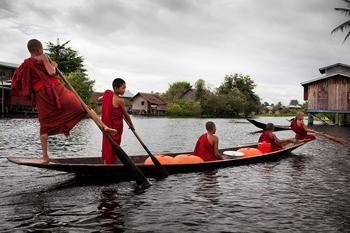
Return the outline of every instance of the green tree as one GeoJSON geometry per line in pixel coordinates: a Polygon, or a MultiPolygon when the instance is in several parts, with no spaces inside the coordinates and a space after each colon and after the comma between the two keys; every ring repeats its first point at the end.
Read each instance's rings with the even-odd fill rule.
{"type": "Polygon", "coordinates": [[[176,101],[175,101],[167,105],[167,114],[170,116],[183,116],[188,117],[197,116],[197,117],[201,115],[202,111],[200,104],[198,101],[177,99],[176,101]]]}
{"type": "MultiPolygon", "coordinates": [[[[344,43],[347,40],[350,35],[350,20],[346,20],[346,21],[334,28],[331,33],[333,34],[334,33],[338,31],[342,31],[342,32],[346,30],[347,29],[349,29],[348,32],[345,37],[343,41],[344,43]]],[[[335,10],[340,12],[341,13],[345,14],[345,16],[350,17],[350,0],[342,0],[345,1],[347,4],[347,8],[334,8],[335,10]]]]}
{"type": "Polygon", "coordinates": [[[83,62],[84,61],[83,57],[79,55],[77,51],[68,46],[69,40],[61,44],[58,38],[56,44],[49,42],[47,44],[47,48],[45,49],[47,52],[49,57],[53,60],[57,62],[59,68],[67,77],[67,78],[73,87],[84,101],[84,102],[89,104],[93,91],[95,81],[88,78],[83,62]]]}
{"type": "Polygon", "coordinates": [[[95,81],[93,80],[88,79],[85,74],[80,71],[74,71],[76,72],[71,72],[67,77],[68,80],[80,96],[83,100],[86,103],[90,104],[90,100],[93,93],[93,88],[95,81]]]}
{"type": "Polygon", "coordinates": [[[205,87],[205,81],[202,79],[198,79],[195,84],[195,96],[197,100],[202,100],[205,95],[207,91],[205,87]]]}
{"type": "Polygon", "coordinates": [[[85,74],[86,74],[86,70],[83,63],[84,61],[83,57],[79,55],[77,51],[68,46],[69,41],[67,41],[61,44],[59,40],[60,39],[57,39],[56,44],[49,42],[47,44],[47,48],[45,49],[47,52],[49,57],[53,60],[57,62],[58,66],[58,67],[63,73],[67,75],[72,72],[79,71],[85,74]]]}
{"type": "Polygon", "coordinates": [[[171,84],[169,84],[169,88],[168,89],[162,96],[164,98],[169,102],[172,102],[180,98],[188,91],[192,89],[192,87],[190,83],[186,81],[178,81],[171,84]]]}
{"type": "Polygon", "coordinates": [[[226,75],[222,84],[218,88],[218,94],[222,96],[223,99],[229,100],[229,103],[227,104],[223,113],[225,115],[229,114],[230,115],[248,115],[252,112],[258,112],[261,107],[260,98],[254,93],[254,89],[256,85],[249,75],[235,74],[233,75],[226,75]],[[224,98],[223,95],[231,95],[227,98],[224,98]],[[236,98],[236,100],[233,99],[236,98]]]}

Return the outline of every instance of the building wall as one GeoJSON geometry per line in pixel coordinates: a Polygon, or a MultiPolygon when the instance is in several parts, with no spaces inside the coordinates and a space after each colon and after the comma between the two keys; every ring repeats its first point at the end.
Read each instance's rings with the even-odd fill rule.
{"type": "Polygon", "coordinates": [[[132,109],[133,113],[135,111],[143,111],[147,112],[148,108],[149,108],[148,103],[148,101],[147,101],[139,95],[140,96],[137,96],[133,99],[132,104],[132,109]],[[143,101],[143,105],[142,103],[143,101]]]}
{"type": "Polygon", "coordinates": [[[350,111],[350,79],[343,77],[336,78],[331,78],[319,81],[320,82],[311,83],[305,87],[305,92],[303,92],[307,95],[308,105],[308,110],[319,110],[342,111],[350,111]]]}

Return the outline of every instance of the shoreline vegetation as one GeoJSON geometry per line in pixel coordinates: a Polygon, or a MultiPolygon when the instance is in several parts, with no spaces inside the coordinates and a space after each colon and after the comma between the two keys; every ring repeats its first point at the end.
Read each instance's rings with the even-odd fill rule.
{"type": "MultiPolygon", "coordinates": [[[[256,85],[250,75],[233,73],[225,76],[223,81],[219,87],[215,88],[208,87],[203,79],[198,79],[193,86],[187,81],[177,81],[169,85],[169,87],[165,92],[158,95],[167,103],[166,114],[167,117],[183,117],[214,118],[243,118],[255,116],[289,116],[294,115],[296,111],[302,111],[306,109],[306,104],[300,105],[297,100],[291,100],[289,106],[285,107],[280,101],[277,104],[261,103],[261,99],[255,92],[256,85]]],[[[99,106],[92,99],[95,80],[89,79],[84,63],[84,58],[75,50],[68,46],[70,40],[61,44],[58,38],[56,43],[48,42],[45,49],[49,57],[58,63],[58,67],[66,76],[73,87],[87,104],[91,106],[98,114],[100,111],[99,106]]]]}

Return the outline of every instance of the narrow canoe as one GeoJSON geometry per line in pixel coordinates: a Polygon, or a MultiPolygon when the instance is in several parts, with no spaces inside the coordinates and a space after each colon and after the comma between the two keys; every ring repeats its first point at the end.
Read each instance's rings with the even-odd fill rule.
{"type": "MultiPolygon", "coordinates": [[[[83,176],[96,176],[101,177],[101,176],[120,179],[123,180],[132,180],[132,178],[125,167],[122,164],[104,165],[100,157],[82,157],[58,158],[50,159],[50,163],[41,163],[38,158],[18,157],[7,157],[8,160],[19,165],[23,165],[71,173],[83,176]]],[[[278,160],[287,155],[293,150],[305,144],[306,142],[302,143],[296,143],[281,150],[256,156],[244,157],[227,157],[223,160],[204,162],[205,163],[185,164],[174,164],[164,165],[170,174],[193,172],[197,172],[221,168],[252,164],[256,163],[272,161],[278,160]]],[[[149,156],[145,155],[139,156],[129,156],[147,177],[155,177],[157,174],[153,165],[144,165],[144,161],[149,156]]],[[[221,149],[220,152],[236,150],[246,147],[252,147],[256,148],[258,144],[252,144],[248,145],[243,145],[232,148],[221,149]]],[[[179,154],[188,154],[193,152],[186,152],[182,153],[165,154],[171,156],[175,156],[179,154]]]]}
{"type": "MultiPolygon", "coordinates": [[[[266,124],[252,119],[246,119],[255,126],[261,129],[265,130],[266,128],[266,124]]],[[[288,126],[275,125],[274,128],[275,128],[274,131],[281,131],[286,130],[290,130],[292,129],[288,126]]]]}

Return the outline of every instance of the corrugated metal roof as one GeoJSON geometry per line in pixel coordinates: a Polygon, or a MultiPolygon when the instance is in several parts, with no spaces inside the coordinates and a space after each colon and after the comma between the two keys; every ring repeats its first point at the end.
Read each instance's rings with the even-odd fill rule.
{"type": "Polygon", "coordinates": [[[350,68],[350,65],[345,64],[341,63],[335,63],[337,64],[330,65],[325,67],[319,68],[320,73],[323,74],[325,73],[326,69],[333,68],[331,67],[341,66],[345,67],[350,68]]]}
{"type": "Polygon", "coordinates": [[[166,102],[161,99],[157,94],[145,93],[140,92],[136,94],[131,100],[133,100],[136,96],[140,95],[141,96],[152,104],[162,105],[166,105],[166,102]]]}
{"type": "Polygon", "coordinates": [[[302,82],[301,85],[304,86],[304,85],[319,81],[325,79],[335,76],[342,76],[350,78],[350,75],[349,74],[339,73],[334,73],[332,74],[326,75],[316,78],[313,79],[308,81],[302,82]]]}
{"type": "Polygon", "coordinates": [[[0,61],[0,66],[10,68],[17,68],[20,66],[18,64],[5,62],[0,61]]]}

